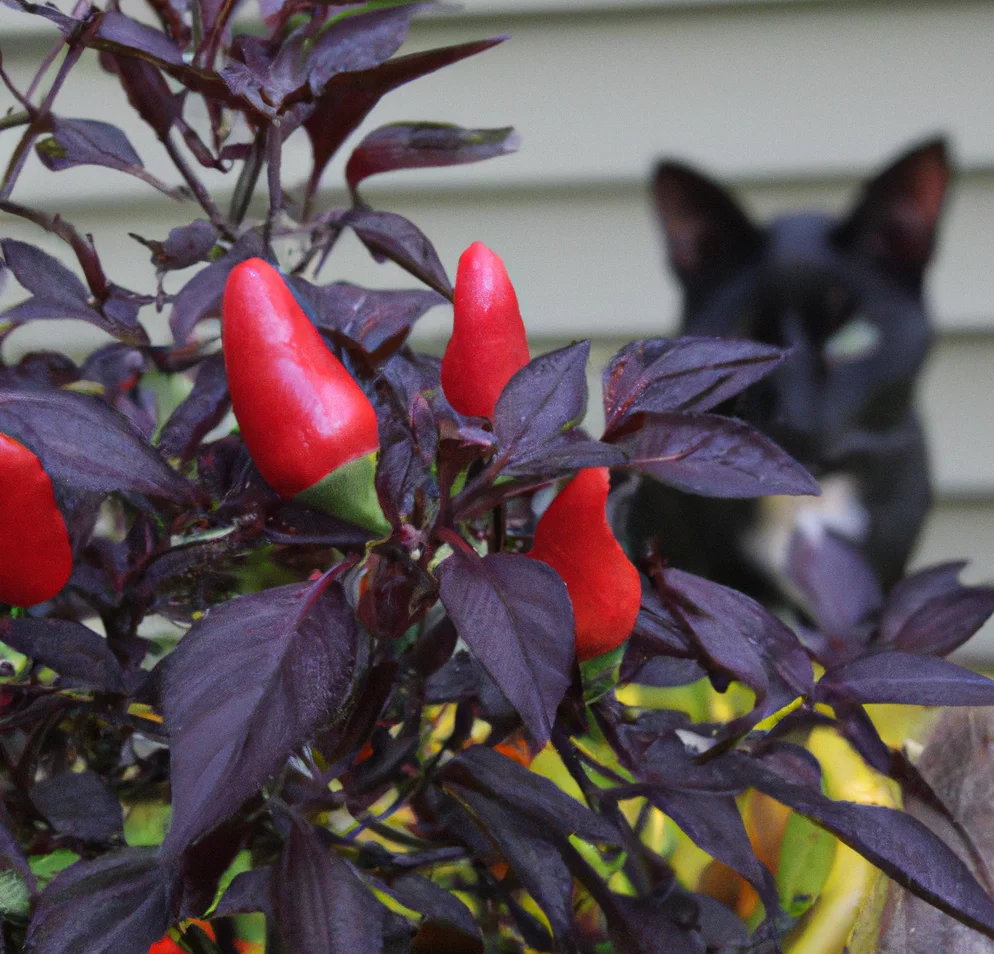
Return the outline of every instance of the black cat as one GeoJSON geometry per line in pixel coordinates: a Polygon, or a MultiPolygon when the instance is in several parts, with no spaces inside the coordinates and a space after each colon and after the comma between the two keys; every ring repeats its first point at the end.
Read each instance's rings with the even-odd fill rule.
{"type": "Polygon", "coordinates": [[[627,518],[629,539],[641,551],[655,538],[668,562],[766,598],[775,594],[793,529],[814,523],[852,542],[861,550],[887,589],[902,573],[931,501],[926,446],[913,403],[916,380],[932,338],[922,294],[923,274],[931,256],[950,171],[945,142],[934,139],[908,152],[868,183],[854,208],[843,219],[807,212],[780,216],[764,227],[756,225],[727,191],[690,167],[663,161],[654,172],[654,195],[672,266],[684,290],[683,334],[747,338],[792,349],[792,355],[779,370],[724,410],[759,427],[820,479],[822,498],[767,498],[761,501],[707,500],[673,491],[646,479],[635,492],[627,518]]]}

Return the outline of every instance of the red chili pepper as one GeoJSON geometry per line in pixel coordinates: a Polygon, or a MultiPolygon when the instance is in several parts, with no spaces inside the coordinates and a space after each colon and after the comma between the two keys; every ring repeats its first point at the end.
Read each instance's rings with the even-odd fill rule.
{"type": "MultiPolygon", "coordinates": [[[[322,339],[277,271],[257,257],[240,263],[230,273],[224,293],[222,328],[224,357],[233,409],[247,448],[261,474],[280,496],[287,500],[310,488],[349,463],[369,459],[380,448],[376,414],[368,398],[322,339]]],[[[370,486],[373,466],[361,469],[370,486]]]]}
{"type": "Polygon", "coordinates": [[[481,242],[474,242],[460,257],[455,285],[453,332],[442,360],[441,379],[443,392],[453,408],[464,415],[492,418],[497,399],[512,376],[530,361],[525,330],[515,292],[501,259],[481,242]]]}
{"type": "Polygon", "coordinates": [[[538,521],[530,556],[554,567],[566,584],[574,610],[577,658],[584,661],[614,650],[625,642],[633,630],[641,603],[641,585],[638,572],[614,537],[606,516],[606,505],[609,488],[608,468],[590,468],[582,471],[565,486],[538,521]]]}
{"type": "Polygon", "coordinates": [[[0,434],[0,542],[0,600],[16,606],[31,606],[52,598],[65,586],[72,572],[72,551],[65,522],[56,502],[52,484],[39,459],[31,450],[10,437],[0,434]]]}

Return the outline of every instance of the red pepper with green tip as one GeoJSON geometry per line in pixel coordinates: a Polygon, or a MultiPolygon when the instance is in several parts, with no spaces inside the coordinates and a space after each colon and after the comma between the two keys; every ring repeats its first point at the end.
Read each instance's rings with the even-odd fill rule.
{"type": "Polygon", "coordinates": [[[492,419],[497,400],[510,378],[530,360],[525,330],[515,292],[501,259],[481,242],[475,242],[460,256],[454,292],[454,317],[453,332],[442,360],[441,371],[442,389],[451,406],[461,414],[492,419]]]}
{"type": "Polygon", "coordinates": [[[641,585],[638,571],[629,560],[614,535],[607,520],[606,507],[609,488],[608,468],[590,468],[582,471],[565,486],[538,521],[530,556],[552,566],[565,582],[574,610],[577,658],[582,662],[615,650],[627,640],[635,625],[641,603],[641,585]]]}
{"type": "Polygon", "coordinates": [[[9,436],[0,434],[0,601],[16,606],[29,607],[52,598],[66,585],[72,572],[72,551],[65,522],[56,502],[52,484],[39,459],[31,450],[9,436]]]}
{"type": "Polygon", "coordinates": [[[222,315],[222,342],[232,406],[248,451],[263,477],[283,499],[297,498],[380,533],[390,529],[377,502],[374,483],[376,453],[380,447],[376,412],[361,388],[325,343],[278,272],[265,261],[253,257],[232,269],[225,287],[222,315]]]}

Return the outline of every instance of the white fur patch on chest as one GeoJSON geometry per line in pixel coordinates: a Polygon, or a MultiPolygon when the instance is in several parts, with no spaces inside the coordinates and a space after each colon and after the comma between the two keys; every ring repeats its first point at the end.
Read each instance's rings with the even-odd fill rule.
{"type": "Polygon", "coordinates": [[[776,496],[761,498],[758,502],[758,518],[742,540],[743,555],[772,577],[781,578],[785,570],[789,546],[796,531],[815,541],[830,531],[856,544],[863,544],[869,532],[869,514],[860,499],[858,483],[848,474],[831,474],[819,481],[822,491],[819,497],[776,496]]]}

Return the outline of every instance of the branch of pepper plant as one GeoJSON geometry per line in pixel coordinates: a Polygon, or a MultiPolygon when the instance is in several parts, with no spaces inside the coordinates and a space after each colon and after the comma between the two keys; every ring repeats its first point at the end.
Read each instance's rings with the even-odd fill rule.
{"type": "Polygon", "coordinates": [[[55,99],[69,73],[78,61],[85,47],[85,41],[96,31],[100,21],[99,17],[93,17],[91,8],[90,14],[65,40],[68,50],[53,83],[15,149],[0,185],[0,199],[8,199],[23,167],[31,146],[45,124],[55,99]]]}
{"type": "Polygon", "coordinates": [[[241,224],[246,214],[265,159],[267,130],[264,126],[258,131],[252,145],[252,150],[249,156],[244,162],[233,194],[229,211],[229,218],[235,227],[241,224]]]}
{"type": "Polygon", "coordinates": [[[27,125],[31,120],[30,114],[25,111],[12,113],[5,117],[0,118],[0,131],[11,128],[15,128],[23,125],[27,125]]]}
{"type": "Polygon", "coordinates": [[[283,203],[283,196],[281,175],[282,133],[277,119],[267,127],[265,148],[267,165],[267,181],[269,196],[269,205],[263,229],[263,242],[267,247],[270,243],[274,220],[281,210],[283,203]]]}
{"type": "MultiPolygon", "coordinates": [[[[52,47],[43,59],[31,82],[25,95],[29,102],[37,89],[38,85],[65,44],[65,38],[60,38],[52,47]]],[[[89,0],[78,0],[70,15],[75,19],[79,19],[91,6],[89,0]]]]}
{"type": "Polygon", "coordinates": [[[8,89],[17,102],[24,107],[24,113],[15,115],[26,115],[29,121],[35,112],[35,109],[30,101],[30,97],[21,93],[3,68],[2,63],[2,55],[0,55],[0,79],[8,89]]]}
{"type": "Polygon", "coordinates": [[[588,805],[593,811],[604,810],[605,815],[615,824],[621,835],[626,853],[624,868],[625,872],[639,896],[648,896],[652,890],[651,868],[645,857],[645,846],[637,837],[615,801],[603,797],[603,791],[593,784],[579,760],[571,739],[560,727],[553,727],[551,741],[569,773],[580,788],[588,805]]]}
{"type": "Polygon", "coordinates": [[[160,140],[173,163],[216,229],[227,239],[234,241],[236,237],[236,232],[222,214],[207,190],[186,161],[173,141],[169,131],[160,140]]]}
{"type": "Polygon", "coordinates": [[[87,279],[90,288],[98,297],[106,292],[108,282],[99,263],[94,245],[89,237],[84,238],[70,223],[57,214],[50,215],[17,203],[0,198],[0,210],[30,221],[60,238],[72,247],[87,279]],[[97,294],[97,288],[103,289],[101,293],[97,294]]]}

